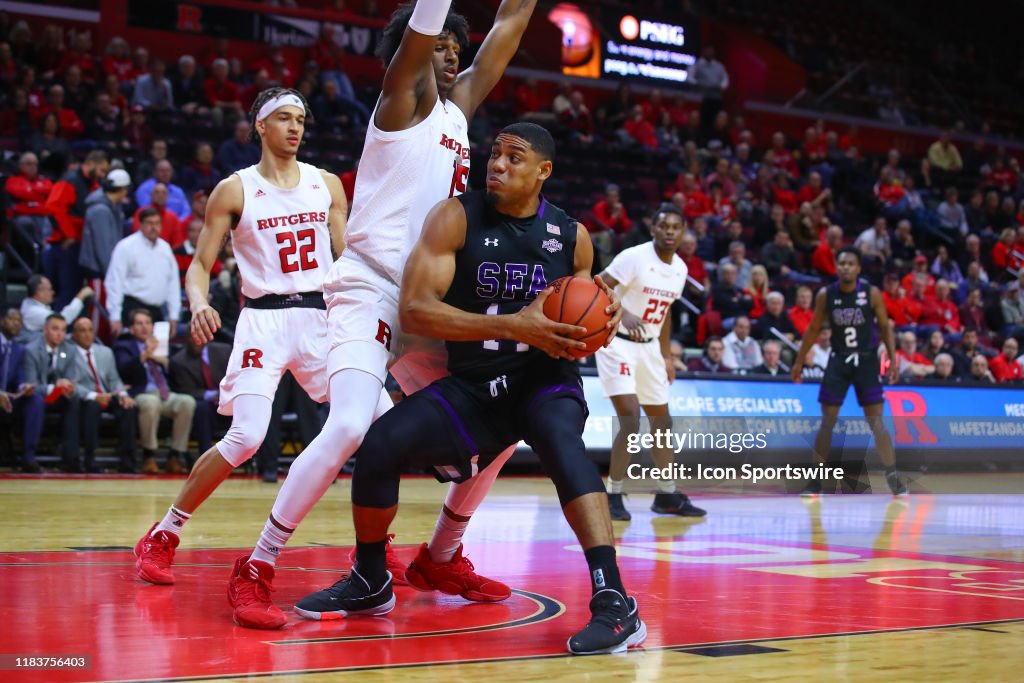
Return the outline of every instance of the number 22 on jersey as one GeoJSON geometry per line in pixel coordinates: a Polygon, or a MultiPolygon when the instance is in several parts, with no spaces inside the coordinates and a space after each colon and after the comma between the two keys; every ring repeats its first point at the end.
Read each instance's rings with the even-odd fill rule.
{"type": "Polygon", "coordinates": [[[283,245],[279,251],[281,269],[283,273],[292,273],[301,270],[310,270],[318,267],[318,263],[314,255],[316,247],[315,243],[316,234],[314,229],[304,229],[296,233],[288,232],[281,232],[276,235],[277,243],[283,245]]]}

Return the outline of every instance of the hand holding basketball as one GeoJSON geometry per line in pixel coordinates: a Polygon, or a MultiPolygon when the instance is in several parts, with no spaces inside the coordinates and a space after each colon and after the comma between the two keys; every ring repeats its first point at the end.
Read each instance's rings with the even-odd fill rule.
{"type": "Polygon", "coordinates": [[[597,349],[606,344],[614,333],[621,315],[621,304],[613,304],[602,282],[568,276],[550,283],[549,288],[552,290],[543,303],[544,314],[551,320],[582,327],[583,331],[572,336],[582,342],[584,346],[567,349],[572,358],[582,358],[593,354],[597,349]]]}
{"type": "Polygon", "coordinates": [[[540,349],[552,357],[570,360],[577,358],[570,351],[578,353],[584,350],[586,345],[576,340],[587,332],[585,328],[552,320],[546,313],[547,302],[554,292],[553,288],[549,286],[538,295],[536,300],[513,316],[515,326],[510,336],[515,340],[540,349]]]}

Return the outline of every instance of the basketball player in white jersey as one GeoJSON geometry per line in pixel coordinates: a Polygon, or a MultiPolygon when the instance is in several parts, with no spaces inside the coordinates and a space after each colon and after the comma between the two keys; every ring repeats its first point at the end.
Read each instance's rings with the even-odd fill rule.
{"type": "MultiPolygon", "coordinates": [[[[638,432],[641,407],[650,420],[652,429],[670,427],[668,403],[670,386],[676,377],[670,347],[671,323],[666,321],[672,303],[681,296],[687,280],[687,266],[676,253],[681,244],[685,229],[683,217],[673,204],[664,204],[658,211],[652,232],[653,241],[624,250],[613,259],[601,276],[608,285],[613,287],[622,300],[623,314],[620,331],[608,346],[597,351],[596,364],[604,395],[611,399],[621,426],[613,443],[609,470],[608,497],[612,519],[629,520],[630,516],[622,501],[622,486],[630,461],[626,440],[629,434],[638,432]]],[[[677,490],[673,480],[657,480],[658,491],[651,509],[655,512],[688,516],[703,516],[705,512],[691,504],[687,496],[677,490]]],[[[674,459],[671,449],[651,449],[655,465],[660,468],[668,467],[674,459]]]]}
{"type": "Polygon", "coordinates": [[[220,182],[211,195],[195,255],[186,275],[186,289],[192,314],[191,333],[198,343],[210,342],[221,325],[218,312],[209,306],[208,296],[211,268],[226,237],[230,234],[246,300],[238,322],[227,372],[219,387],[219,413],[232,416],[232,425],[223,439],[200,457],[170,510],[136,545],[136,573],[142,580],[156,584],[173,584],[172,562],[183,525],[232,470],[253,456],[263,440],[271,417],[272,403],[282,374],[289,369],[310,397],[321,403],[327,399],[327,322],[322,287],[336,252],[341,252],[348,205],[338,176],[295,160],[309,112],[306,101],[297,91],[274,87],[260,93],[252,108],[253,129],[262,143],[262,160],[220,182]]]}
{"type": "MultiPolygon", "coordinates": [[[[398,290],[404,265],[419,236],[426,213],[439,201],[465,192],[469,169],[468,121],[497,82],[516,51],[537,0],[502,0],[493,24],[469,69],[459,74],[459,54],[468,44],[468,25],[463,17],[449,12],[451,0],[419,0],[413,5],[400,5],[385,28],[378,53],[387,66],[381,95],[369,124],[346,235],[346,249],[331,269],[324,289],[329,321],[330,415],[320,435],[309,444],[292,465],[249,562],[232,577],[229,595],[244,583],[258,582],[268,587],[275,560],[303,518],[327,490],[344,463],[355,452],[380,409],[365,397],[379,395],[392,357],[402,354],[398,310],[398,290]]],[[[492,465],[492,477],[477,477],[451,490],[430,546],[425,543],[413,564],[420,570],[407,572],[413,586],[425,590],[441,589],[475,601],[505,600],[512,592],[506,585],[477,575],[461,551],[461,537],[468,521],[501,468],[492,465]]],[[[447,373],[443,346],[408,352],[391,371],[407,394],[416,391],[447,373]]],[[[235,623],[255,628],[277,628],[287,620],[263,589],[264,601],[235,608],[235,623]]]]}

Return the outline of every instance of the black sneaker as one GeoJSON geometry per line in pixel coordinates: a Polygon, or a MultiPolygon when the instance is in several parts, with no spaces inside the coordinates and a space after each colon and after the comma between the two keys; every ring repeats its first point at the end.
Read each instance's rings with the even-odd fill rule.
{"type": "Polygon", "coordinates": [[[606,589],[596,592],[590,602],[591,619],[586,626],[567,641],[567,646],[570,653],[577,655],[587,655],[623,652],[628,648],[640,644],[646,639],[647,633],[646,624],[639,618],[637,602],[633,597],[625,598],[617,590],[606,589]]]}
{"type": "Polygon", "coordinates": [[[620,493],[607,493],[610,515],[612,520],[619,521],[631,521],[631,513],[624,507],[623,498],[624,494],[620,493]]]}
{"type": "Polygon", "coordinates": [[[896,471],[891,471],[886,473],[886,481],[893,495],[897,497],[903,497],[908,496],[909,492],[904,482],[899,477],[896,471]]]}
{"type": "Polygon", "coordinates": [[[822,494],[823,490],[821,481],[817,479],[809,479],[804,489],[799,493],[803,497],[810,497],[822,494]]]}
{"type": "Polygon", "coordinates": [[[660,514],[671,514],[690,517],[702,517],[706,515],[706,511],[693,505],[685,494],[677,491],[673,493],[657,493],[652,504],[650,509],[654,512],[660,514]]]}
{"type": "Polygon", "coordinates": [[[381,588],[374,590],[354,566],[348,575],[331,586],[306,596],[295,605],[294,610],[305,619],[314,620],[338,619],[355,615],[377,616],[386,614],[394,609],[396,602],[392,589],[392,575],[387,571],[387,580],[381,588]]]}

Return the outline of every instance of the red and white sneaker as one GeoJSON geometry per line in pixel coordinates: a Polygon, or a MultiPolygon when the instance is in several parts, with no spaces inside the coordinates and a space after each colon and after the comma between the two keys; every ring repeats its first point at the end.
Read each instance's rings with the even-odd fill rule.
{"type": "Polygon", "coordinates": [[[149,583],[159,585],[173,585],[175,581],[171,568],[176,548],[181,540],[177,535],[162,531],[153,534],[153,529],[157,526],[156,522],[145,535],[135,544],[134,553],[136,557],[136,573],[139,578],[149,583]]]}
{"type": "Polygon", "coordinates": [[[458,595],[468,600],[483,602],[495,602],[504,600],[510,597],[511,589],[501,582],[478,575],[474,570],[472,562],[462,554],[463,546],[460,544],[451,560],[446,563],[436,563],[431,558],[426,543],[421,545],[417,555],[405,571],[405,577],[411,587],[421,591],[437,590],[447,594],[458,595]]]}
{"type": "MultiPolygon", "coordinates": [[[[397,558],[392,547],[392,542],[396,534],[388,534],[386,537],[386,568],[392,575],[392,586],[401,586],[408,585],[405,577],[406,565],[397,558]]],[[[351,564],[354,565],[356,560],[356,549],[353,547],[348,556],[351,564]]],[[[347,570],[342,574],[347,576],[347,570]]]]}
{"type": "Polygon", "coordinates": [[[236,560],[228,588],[228,600],[233,609],[233,622],[240,626],[257,629],[277,629],[287,623],[287,617],[272,601],[271,594],[274,590],[272,583],[275,572],[274,567],[267,562],[249,559],[249,554],[236,560]]]}

